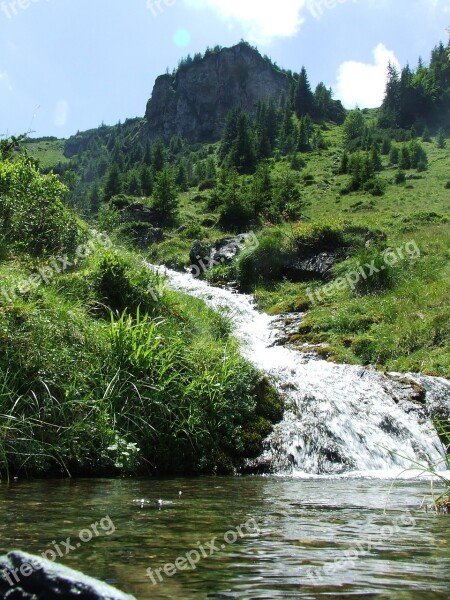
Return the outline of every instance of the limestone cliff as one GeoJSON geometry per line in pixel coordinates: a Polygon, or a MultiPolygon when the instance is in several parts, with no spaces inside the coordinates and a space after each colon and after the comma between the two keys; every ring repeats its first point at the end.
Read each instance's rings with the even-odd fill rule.
{"type": "Polygon", "coordinates": [[[236,46],[209,53],[203,58],[180,67],[174,76],[168,74],[158,77],[155,83],[152,96],[147,105],[146,114],[146,133],[153,138],[160,136],[167,140],[178,133],[190,143],[215,141],[220,138],[228,111],[238,104],[249,114],[255,114],[258,100],[267,100],[272,96],[277,102],[282,91],[289,93],[290,79],[287,74],[279,70],[255,50],[245,43],[241,43],[236,46]]]}

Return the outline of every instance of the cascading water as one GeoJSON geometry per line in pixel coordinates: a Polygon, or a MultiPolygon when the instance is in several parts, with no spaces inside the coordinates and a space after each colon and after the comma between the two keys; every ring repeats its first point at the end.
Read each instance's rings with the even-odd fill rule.
{"type": "Polygon", "coordinates": [[[283,421],[277,425],[266,443],[267,449],[254,466],[270,465],[272,471],[297,475],[341,474],[350,472],[370,475],[387,476],[412,467],[411,460],[427,464],[443,463],[443,449],[429,416],[431,403],[450,406],[450,384],[446,379],[410,375],[407,382],[402,376],[387,375],[358,366],[337,365],[277,344],[276,318],[257,311],[252,297],[213,287],[191,275],[173,271],[160,267],[150,267],[166,274],[168,286],[204,300],[212,308],[226,310],[234,325],[234,335],[241,342],[243,355],[256,367],[267,374],[273,384],[285,397],[288,406],[283,421]],[[427,408],[414,398],[414,382],[426,390],[427,408]]]}

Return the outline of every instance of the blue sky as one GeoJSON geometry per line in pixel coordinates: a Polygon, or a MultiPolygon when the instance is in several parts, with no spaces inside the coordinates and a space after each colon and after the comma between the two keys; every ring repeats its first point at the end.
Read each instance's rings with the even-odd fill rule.
{"type": "Polygon", "coordinates": [[[243,38],[257,45],[261,52],[269,55],[281,66],[297,71],[305,64],[313,87],[320,81],[330,86],[347,107],[378,106],[382,98],[387,60],[402,66],[409,62],[415,66],[419,56],[428,61],[432,47],[441,40],[447,43],[446,27],[450,25],[450,0],[0,0],[0,135],[15,134],[31,130],[37,135],[55,135],[61,138],[104,123],[113,124],[128,117],[143,116],[156,76],[176,67],[180,58],[218,44],[224,46],[233,45],[243,38]]]}

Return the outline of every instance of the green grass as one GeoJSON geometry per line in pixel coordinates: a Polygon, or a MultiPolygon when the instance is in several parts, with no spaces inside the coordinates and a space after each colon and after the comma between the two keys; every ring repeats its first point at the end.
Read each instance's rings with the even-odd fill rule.
{"type": "MultiPolygon", "coordinates": [[[[388,184],[383,196],[374,196],[367,192],[340,193],[348,184],[349,176],[337,174],[343,143],[342,128],[328,123],[323,132],[329,149],[299,155],[305,163],[298,174],[303,199],[307,202],[300,228],[322,223],[324,217],[347,230],[371,230],[375,240],[367,250],[349,245],[347,256],[334,271],[330,280],[295,283],[281,279],[277,266],[279,256],[292,251],[291,245],[297,225],[293,223],[256,229],[260,240],[265,240],[271,229],[272,240],[249,256],[245,253],[232,268],[219,268],[208,276],[209,281],[221,283],[227,278],[238,279],[246,291],[254,291],[259,307],[270,313],[307,311],[307,316],[294,341],[324,344],[326,356],[335,361],[374,365],[381,369],[408,370],[450,377],[449,345],[450,341],[448,297],[449,282],[450,192],[446,185],[450,178],[450,148],[438,149],[435,139],[423,144],[428,154],[428,170],[424,172],[406,171],[406,182],[401,184],[393,183],[399,167],[388,165],[389,157],[382,157],[384,167],[378,176],[388,184]],[[380,276],[358,281],[354,290],[349,286],[324,296],[323,288],[349,273],[359,261],[370,263],[373,258],[380,267],[384,249],[402,248],[413,241],[420,250],[420,259],[412,261],[407,258],[386,269],[380,276]],[[317,289],[322,300],[311,302],[310,292],[317,289]],[[306,173],[312,176],[312,183],[302,176],[306,173]]],[[[199,195],[194,189],[183,195],[180,209],[179,224],[189,224],[194,237],[210,242],[233,233],[203,226],[206,218],[211,225],[219,213],[208,211],[207,192],[199,195]]],[[[180,267],[188,264],[188,254],[192,240],[174,230],[169,232],[164,243],[150,247],[150,260],[180,267]]],[[[282,172],[292,159],[277,162],[271,159],[271,169],[274,176],[282,172]]],[[[373,110],[365,118],[374,119],[373,110]]]]}
{"type": "MultiPolygon", "coordinates": [[[[145,269],[139,255],[119,249],[99,250],[75,270],[55,277],[51,283],[7,300],[0,294],[0,472],[8,477],[19,474],[113,475],[119,473],[153,473],[158,474],[231,472],[245,456],[252,456],[262,450],[262,432],[270,431],[274,408],[281,419],[281,406],[267,383],[239,353],[239,347],[230,335],[231,327],[226,315],[213,312],[200,301],[174,292],[164,291],[156,303],[149,293],[148,286],[158,287],[158,280],[145,269]]],[[[37,262],[10,260],[0,264],[0,279],[3,285],[27,278],[37,267],[37,262]]]]}
{"type": "Polygon", "coordinates": [[[64,155],[64,146],[65,140],[56,140],[54,141],[49,141],[29,142],[26,144],[26,148],[29,154],[34,158],[38,160],[43,169],[48,169],[56,167],[60,163],[64,164],[70,161],[64,155]]]}

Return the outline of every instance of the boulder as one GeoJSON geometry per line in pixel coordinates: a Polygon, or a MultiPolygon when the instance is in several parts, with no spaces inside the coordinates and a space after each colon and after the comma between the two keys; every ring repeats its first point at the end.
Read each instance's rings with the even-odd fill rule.
{"type": "Polygon", "coordinates": [[[214,266],[221,264],[230,263],[235,256],[242,250],[249,239],[255,239],[254,234],[250,233],[245,233],[232,238],[227,238],[219,241],[212,247],[207,245],[199,240],[195,240],[189,254],[191,265],[197,265],[201,259],[206,266],[214,266]]]}
{"type": "Polygon", "coordinates": [[[284,266],[284,272],[286,276],[295,281],[301,281],[312,278],[326,278],[332,266],[338,261],[341,256],[341,252],[325,252],[315,253],[308,256],[294,259],[289,259],[284,266]]]}
{"type": "Polygon", "coordinates": [[[210,258],[218,263],[229,263],[244,247],[247,241],[253,234],[245,233],[247,234],[241,234],[235,237],[222,240],[216,243],[211,252],[210,258]]]}
{"type": "Polygon", "coordinates": [[[102,582],[87,576],[80,572],[42,558],[24,552],[14,551],[5,556],[0,557],[0,597],[8,600],[136,600],[133,596],[125,594],[102,582]]]}

